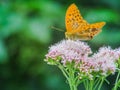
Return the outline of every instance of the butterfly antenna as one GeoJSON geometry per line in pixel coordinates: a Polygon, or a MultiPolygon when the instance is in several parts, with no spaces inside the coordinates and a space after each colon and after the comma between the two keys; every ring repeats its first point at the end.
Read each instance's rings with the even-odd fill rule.
{"type": "Polygon", "coordinates": [[[51,28],[55,30],[64,32],[64,30],[57,28],[53,26],[51,28]]]}

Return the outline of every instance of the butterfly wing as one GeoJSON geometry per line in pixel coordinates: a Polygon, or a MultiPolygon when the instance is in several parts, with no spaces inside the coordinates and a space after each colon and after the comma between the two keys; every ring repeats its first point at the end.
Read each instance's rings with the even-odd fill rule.
{"type": "Polygon", "coordinates": [[[65,21],[67,32],[72,32],[73,30],[77,30],[78,28],[79,26],[79,28],[84,26],[89,24],[84,20],[80,14],[80,12],[75,4],[71,4],[68,8],[66,14],[65,21]]]}
{"type": "Polygon", "coordinates": [[[78,26],[78,30],[76,32],[68,33],[66,32],[67,39],[68,38],[74,40],[90,40],[95,36],[100,33],[102,28],[105,24],[105,22],[98,22],[100,23],[96,23],[88,25],[81,27],[81,29],[80,31],[78,26]]]}
{"type": "Polygon", "coordinates": [[[80,39],[82,40],[89,40],[93,38],[95,36],[100,33],[102,28],[105,24],[105,22],[100,22],[98,23],[90,24],[83,27],[82,26],[82,31],[78,31],[77,34],[78,32],[78,36],[79,36],[77,39],[79,38],[80,39]],[[80,38],[79,37],[80,37],[82,38],[80,38]]]}
{"type": "Polygon", "coordinates": [[[80,12],[75,4],[71,4],[68,8],[66,13],[66,17],[65,19],[67,32],[65,32],[66,38],[68,38],[74,40],[89,40],[91,39],[96,35],[101,32],[101,28],[105,25],[105,22],[101,22],[92,24],[90,24],[82,18],[81,14],[80,13],[80,12]]]}
{"type": "Polygon", "coordinates": [[[94,36],[100,33],[102,28],[106,23],[104,22],[100,22],[98,23],[90,24],[89,27],[90,25],[90,29],[89,33],[90,31],[90,36],[89,37],[93,38],[94,36]]]}

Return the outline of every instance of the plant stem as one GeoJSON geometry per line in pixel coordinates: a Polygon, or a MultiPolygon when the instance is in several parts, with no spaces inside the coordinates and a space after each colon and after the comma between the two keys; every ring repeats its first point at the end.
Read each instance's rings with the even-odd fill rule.
{"type": "Polygon", "coordinates": [[[90,80],[90,90],[93,90],[94,81],[92,80],[90,80]]]}
{"type": "Polygon", "coordinates": [[[85,90],[89,90],[89,84],[88,80],[85,80],[84,82],[85,90]]]}
{"type": "Polygon", "coordinates": [[[77,86],[78,86],[76,82],[75,72],[74,68],[71,67],[73,66],[69,66],[69,68],[66,68],[59,63],[58,62],[58,66],[60,70],[61,70],[63,74],[66,78],[69,84],[70,88],[70,90],[77,90],[77,86]]]}
{"type": "Polygon", "coordinates": [[[94,90],[96,90],[96,89],[100,83],[101,80],[99,79],[98,78],[95,82],[94,90]]]}
{"type": "Polygon", "coordinates": [[[65,69],[60,63],[59,66],[58,66],[60,70],[61,70],[63,74],[66,78],[68,80],[69,80],[68,75],[68,73],[65,69]]]}
{"type": "Polygon", "coordinates": [[[116,79],[114,88],[111,90],[117,90],[118,84],[117,85],[120,75],[120,71],[118,71],[118,74],[116,79]]]}
{"type": "Polygon", "coordinates": [[[68,67],[69,71],[69,82],[71,89],[72,90],[77,90],[77,86],[75,74],[75,69],[70,65],[69,69],[68,67]]]}
{"type": "Polygon", "coordinates": [[[98,90],[100,90],[104,81],[104,78],[102,78],[101,82],[98,88],[98,90]]]}

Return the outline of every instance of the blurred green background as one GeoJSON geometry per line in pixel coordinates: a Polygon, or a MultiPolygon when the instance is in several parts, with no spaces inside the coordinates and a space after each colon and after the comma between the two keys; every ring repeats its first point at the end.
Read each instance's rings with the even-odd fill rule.
{"type": "MultiPolygon", "coordinates": [[[[109,45],[113,48],[116,48],[120,46],[120,0],[0,0],[0,90],[69,90],[69,87],[65,79],[60,71],[57,67],[48,65],[44,62],[45,54],[48,52],[49,46],[65,38],[64,36],[64,32],[56,31],[50,28],[53,26],[65,30],[65,20],[64,20],[67,7],[72,3],[76,3],[76,4],[79,8],[81,12],[83,17],[90,23],[93,23],[101,21],[105,21],[106,25],[104,26],[103,31],[92,40],[87,42],[92,48],[93,51],[97,50],[98,48],[102,46],[109,45]]],[[[110,90],[113,85],[115,79],[115,75],[113,76],[108,77],[109,82],[110,80],[110,86],[105,83],[102,90],[110,90]]],[[[83,90],[83,85],[79,86],[79,90],[83,90]]]]}

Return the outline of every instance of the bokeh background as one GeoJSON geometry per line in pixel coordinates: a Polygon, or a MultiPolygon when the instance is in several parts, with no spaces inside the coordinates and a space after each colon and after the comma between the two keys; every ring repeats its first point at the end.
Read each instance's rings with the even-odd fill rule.
{"type": "MultiPolygon", "coordinates": [[[[52,25],[65,31],[65,13],[68,6],[72,3],[76,3],[79,8],[82,15],[89,23],[93,23],[101,21],[105,21],[106,25],[104,26],[103,31],[92,40],[87,42],[92,48],[93,51],[99,50],[97,49],[102,46],[106,46],[110,45],[112,48],[116,48],[120,46],[120,0],[0,0],[0,90],[69,90],[69,87],[65,79],[60,71],[56,66],[52,66],[48,65],[44,61],[45,55],[48,51],[50,45],[56,43],[65,38],[64,33],[64,32],[57,31],[53,29],[51,29],[52,25]]],[[[109,82],[110,80],[110,84],[109,86],[106,82],[104,85],[102,90],[110,90],[114,83],[116,74],[108,77],[109,82]]],[[[84,90],[83,85],[79,86],[79,90],[84,90]]]]}

